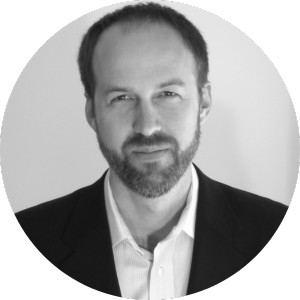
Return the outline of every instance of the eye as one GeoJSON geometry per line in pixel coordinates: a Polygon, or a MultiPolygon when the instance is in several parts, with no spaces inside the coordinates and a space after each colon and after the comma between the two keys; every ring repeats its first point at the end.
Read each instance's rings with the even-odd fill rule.
{"type": "Polygon", "coordinates": [[[162,96],[168,97],[172,97],[176,96],[176,93],[172,92],[166,91],[162,93],[162,96]]]}
{"type": "Polygon", "coordinates": [[[119,96],[118,96],[111,100],[114,101],[121,101],[129,100],[133,99],[126,95],[121,95],[119,96]]]}

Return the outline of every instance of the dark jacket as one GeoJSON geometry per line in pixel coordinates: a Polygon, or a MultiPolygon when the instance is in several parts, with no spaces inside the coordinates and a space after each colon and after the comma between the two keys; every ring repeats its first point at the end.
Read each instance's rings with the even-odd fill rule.
{"type": "MultiPolygon", "coordinates": [[[[226,185],[215,181],[207,177],[195,165],[199,179],[199,190],[195,230],[195,236],[192,262],[187,294],[195,293],[208,288],[226,279],[241,269],[261,251],[271,238],[280,224],[287,210],[287,206],[271,200],[226,185]]],[[[17,213],[17,218],[25,232],[33,243],[46,258],[63,272],[80,282],[96,290],[116,296],[121,296],[114,261],[104,198],[104,175],[93,184],[78,190],[64,197],[35,206],[17,213]]]]}

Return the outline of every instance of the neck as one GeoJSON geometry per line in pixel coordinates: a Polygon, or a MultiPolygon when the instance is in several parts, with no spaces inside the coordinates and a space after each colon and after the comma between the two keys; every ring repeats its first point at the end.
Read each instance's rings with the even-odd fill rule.
{"type": "Polygon", "coordinates": [[[119,210],[132,235],[140,246],[152,252],[158,242],[166,237],[177,223],[185,206],[188,193],[190,188],[192,175],[191,174],[191,165],[175,186],[166,194],[154,199],[145,198],[135,193],[128,189],[114,172],[113,170],[110,170],[110,183],[115,200],[119,210]]]}

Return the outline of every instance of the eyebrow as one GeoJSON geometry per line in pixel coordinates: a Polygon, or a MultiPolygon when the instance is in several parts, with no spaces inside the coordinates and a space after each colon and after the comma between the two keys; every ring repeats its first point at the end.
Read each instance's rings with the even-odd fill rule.
{"type": "Polygon", "coordinates": [[[158,88],[163,88],[168,86],[177,85],[183,87],[185,87],[186,86],[184,82],[180,79],[178,78],[174,78],[170,80],[169,80],[158,85],[158,88]]]}
{"type": "MultiPolygon", "coordinates": [[[[181,79],[177,78],[174,78],[162,83],[161,83],[157,85],[157,88],[164,88],[168,86],[176,85],[182,87],[186,87],[186,85],[181,79]]],[[[114,92],[126,92],[133,93],[133,90],[130,88],[128,88],[120,86],[111,86],[105,90],[104,94],[107,95],[114,92]]]]}

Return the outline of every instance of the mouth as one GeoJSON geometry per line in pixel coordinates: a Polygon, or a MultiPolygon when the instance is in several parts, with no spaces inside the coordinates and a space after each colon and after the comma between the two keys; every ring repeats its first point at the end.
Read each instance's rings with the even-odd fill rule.
{"type": "Polygon", "coordinates": [[[164,156],[169,152],[169,148],[167,147],[159,147],[155,146],[157,147],[143,147],[133,150],[132,152],[135,157],[141,160],[146,161],[156,160],[163,157],[164,156]]]}
{"type": "Polygon", "coordinates": [[[140,147],[133,150],[134,153],[144,153],[148,154],[166,150],[169,148],[166,146],[146,146],[144,147],[140,147]]]}

